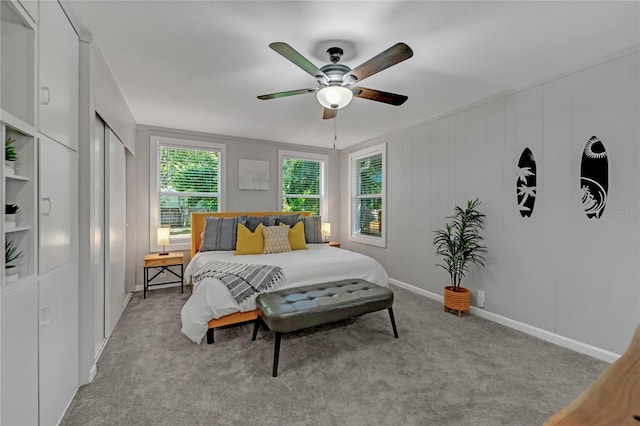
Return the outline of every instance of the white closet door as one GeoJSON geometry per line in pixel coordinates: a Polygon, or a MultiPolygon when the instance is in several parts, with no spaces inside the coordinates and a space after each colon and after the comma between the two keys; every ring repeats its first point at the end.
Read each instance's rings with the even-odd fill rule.
{"type": "Polygon", "coordinates": [[[124,309],[125,293],[126,256],[126,173],[125,150],[124,145],[111,130],[107,128],[105,143],[109,146],[105,150],[105,180],[107,187],[105,191],[106,196],[105,223],[106,246],[105,251],[105,280],[106,286],[105,303],[105,317],[106,335],[110,336],[124,309]]]}
{"type": "Polygon", "coordinates": [[[76,256],[76,249],[75,245],[77,222],[77,168],[76,153],[64,146],[42,135],[40,139],[39,174],[40,203],[39,210],[39,273],[43,274],[64,263],[76,256]]]}
{"type": "Polygon", "coordinates": [[[93,175],[94,188],[91,192],[91,208],[92,222],[96,224],[94,229],[95,247],[91,257],[92,261],[91,276],[94,289],[94,356],[98,355],[107,335],[105,327],[105,253],[104,248],[105,192],[105,133],[106,129],[105,124],[100,117],[96,116],[95,123],[95,137],[94,141],[95,165],[92,171],[93,175]]]}

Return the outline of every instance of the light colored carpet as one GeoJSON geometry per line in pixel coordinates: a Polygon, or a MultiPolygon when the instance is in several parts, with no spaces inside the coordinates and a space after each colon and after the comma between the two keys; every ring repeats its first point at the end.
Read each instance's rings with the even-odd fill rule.
{"type": "Polygon", "coordinates": [[[274,335],[263,327],[255,342],[251,342],[252,324],[216,331],[216,344],[194,344],[180,333],[180,310],[188,296],[177,289],[153,290],[145,301],[140,292],[133,296],[98,363],[98,372],[94,382],[80,388],[61,424],[68,425],[472,425],[539,425],[573,399],[595,380],[609,364],[554,345],[472,315],[458,316],[443,312],[441,304],[392,286],[395,296],[394,309],[400,339],[394,338],[387,310],[313,329],[283,335],[278,378],[271,377],[274,335]]]}

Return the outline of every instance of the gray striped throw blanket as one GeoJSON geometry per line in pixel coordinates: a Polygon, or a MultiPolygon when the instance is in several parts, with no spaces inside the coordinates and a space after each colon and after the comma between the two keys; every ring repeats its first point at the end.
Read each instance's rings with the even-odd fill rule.
{"type": "Polygon", "coordinates": [[[281,267],[268,265],[243,264],[217,261],[213,261],[206,264],[192,277],[195,286],[202,280],[207,277],[212,277],[217,279],[224,283],[229,290],[236,301],[240,305],[248,303],[260,294],[280,286],[285,281],[284,272],[281,267]]]}

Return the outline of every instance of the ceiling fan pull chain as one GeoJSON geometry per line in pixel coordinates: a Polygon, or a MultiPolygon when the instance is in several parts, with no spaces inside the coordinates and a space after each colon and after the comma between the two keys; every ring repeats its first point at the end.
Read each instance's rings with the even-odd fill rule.
{"type": "Polygon", "coordinates": [[[334,138],[333,149],[335,152],[336,147],[337,137],[337,116],[336,116],[333,123],[334,125],[334,138]]]}

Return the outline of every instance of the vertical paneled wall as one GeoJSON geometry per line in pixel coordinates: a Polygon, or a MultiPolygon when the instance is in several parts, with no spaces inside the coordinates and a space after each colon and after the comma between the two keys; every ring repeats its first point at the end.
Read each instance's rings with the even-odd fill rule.
{"type": "MultiPolygon", "coordinates": [[[[623,353],[640,318],[640,177],[638,171],[640,148],[638,77],[639,54],[635,53],[421,125],[370,142],[388,141],[388,245],[383,249],[347,242],[348,224],[343,220],[342,242],[345,247],[371,255],[383,264],[392,278],[437,294],[448,281],[445,271],[435,266],[440,261],[433,252],[432,231],[442,226],[455,205],[462,205],[468,199],[479,197],[487,217],[485,234],[489,253],[488,266],[481,270],[473,269],[463,283],[469,289],[486,291],[485,310],[606,350],[623,353]],[[581,202],[580,165],[583,148],[593,135],[604,141],[609,161],[609,198],[601,219],[588,219],[581,202]],[[531,148],[537,162],[537,197],[532,217],[520,217],[516,195],[516,173],[518,160],[525,147],[531,148]]],[[[344,219],[349,194],[343,189],[342,202],[344,219]]],[[[343,170],[347,167],[346,152],[342,161],[343,170]]]]}

